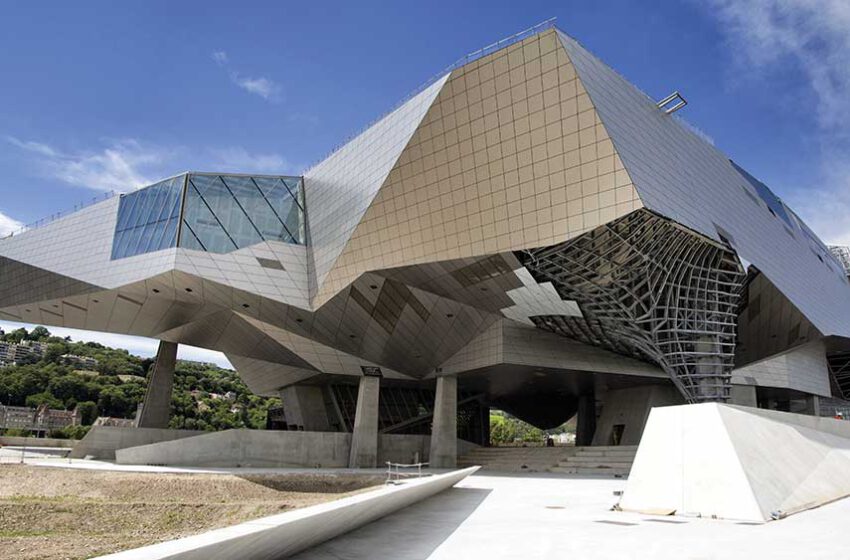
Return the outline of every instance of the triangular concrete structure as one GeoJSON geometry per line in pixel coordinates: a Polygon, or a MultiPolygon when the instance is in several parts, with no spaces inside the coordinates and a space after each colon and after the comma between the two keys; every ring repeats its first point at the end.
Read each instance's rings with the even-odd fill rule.
{"type": "Polygon", "coordinates": [[[831,501],[850,495],[850,423],[832,419],[712,403],[654,408],[646,425],[625,492],[618,506],[624,510],[648,513],[689,515],[761,522],[813,508],[831,501]]]}

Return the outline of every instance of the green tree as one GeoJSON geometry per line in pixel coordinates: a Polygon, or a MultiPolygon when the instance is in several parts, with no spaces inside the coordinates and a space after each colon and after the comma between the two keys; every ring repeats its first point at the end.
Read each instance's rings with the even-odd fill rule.
{"type": "Polygon", "coordinates": [[[99,415],[97,404],[92,401],[85,401],[77,404],[77,409],[81,415],[81,421],[83,425],[91,425],[99,415]]]}
{"type": "Polygon", "coordinates": [[[48,329],[43,326],[36,326],[25,338],[32,341],[40,341],[46,339],[50,337],[50,333],[48,329]]]}
{"type": "Polygon", "coordinates": [[[35,408],[45,403],[49,408],[58,409],[64,409],[64,403],[48,392],[43,392],[27,396],[24,404],[28,407],[35,408]]]}

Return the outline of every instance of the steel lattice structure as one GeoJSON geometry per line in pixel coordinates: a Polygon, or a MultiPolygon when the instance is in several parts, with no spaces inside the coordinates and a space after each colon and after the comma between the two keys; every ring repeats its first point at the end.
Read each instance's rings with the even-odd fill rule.
{"type": "Polygon", "coordinates": [[[604,346],[618,352],[647,358],[663,368],[689,402],[729,400],[736,332],[736,316],[744,274],[735,253],[720,244],[643,209],[557,246],[523,252],[520,257],[538,282],[552,281],[562,298],[577,301],[584,317],[538,316],[533,319],[538,326],[581,341],[604,346]]]}
{"type": "Polygon", "coordinates": [[[834,387],[838,389],[839,395],[842,399],[848,399],[850,396],[850,352],[838,352],[828,355],[828,362],[830,373],[834,382],[834,387]]]}

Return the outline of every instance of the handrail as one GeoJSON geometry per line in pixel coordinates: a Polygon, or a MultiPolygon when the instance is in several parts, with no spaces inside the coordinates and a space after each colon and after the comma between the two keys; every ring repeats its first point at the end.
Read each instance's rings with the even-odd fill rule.
{"type": "Polygon", "coordinates": [[[1,237],[0,239],[4,239],[19,235],[25,232],[43,227],[61,218],[66,217],[82,209],[112,198],[118,193],[113,189],[103,194],[96,196],[89,200],[77,204],[71,209],[60,211],[20,227],[1,237]]]}
{"type": "Polygon", "coordinates": [[[390,484],[400,482],[403,477],[411,477],[422,478],[422,467],[430,464],[427,462],[421,462],[409,464],[397,463],[393,463],[387,460],[387,477],[386,484],[390,484]],[[414,473],[403,472],[400,470],[406,468],[415,468],[418,470],[414,473]]]}

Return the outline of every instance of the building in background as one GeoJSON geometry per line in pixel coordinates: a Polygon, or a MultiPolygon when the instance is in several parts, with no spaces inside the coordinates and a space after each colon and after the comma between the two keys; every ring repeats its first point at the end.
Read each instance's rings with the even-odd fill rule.
{"type": "Polygon", "coordinates": [[[829,360],[850,350],[850,285],[843,265],[797,215],[765,185],[678,117],[685,100],[677,93],[657,103],[569,37],[548,23],[468,56],[299,177],[188,172],[86,208],[38,228],[0,241],[0,317],[8,320],[145,336],[163,340],[138,425],[165,427],[178,342],[223,351],[253,392],[283,397],[284,407],[269,423],[298,430],[352,432],[351,465],[374,465],[377,433],[431,434],[431,465],[452,465],[456,436],[486,444],[489,406],[497,407],[546,430],[577,415],[577,444],[636,443],[650,407],[672,403],[718,401],[817,414],[821,397],[850,397],[850,380],[831,371],[829,360]]]}
{"type": "Polygon", "coordinates": [[[0,405],[0,430],[14,429],[28,431],[39,437],[46,437],[51,431],[70,426],[81,426],[82,414],[77,408],[73,410],[62,410],[50,409],[45,403],[35,408],[0,405]]]}

